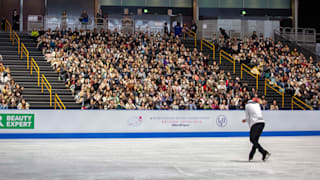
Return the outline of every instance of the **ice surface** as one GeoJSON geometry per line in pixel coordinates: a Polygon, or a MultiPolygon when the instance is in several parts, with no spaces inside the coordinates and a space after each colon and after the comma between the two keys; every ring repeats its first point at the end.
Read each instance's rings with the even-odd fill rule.
{"type": "Polygon", "coordinates": [[[252,163],[247,161],[248,155],[251,145],[248,138],[186,138],[164,139],[71,139],[39,140],[0,140],[0,179],[42,179],[79,179],[84,180],[99,179],[104,180],[115,179],[154,180],[163,179],[167,180],[176,179],[182,180],[223,179],[320,179],[320,136],[311,137],[260,137],[261,144],[273,154],[268,162],[261,162],[261,156],[258,151],[252,163]]]}

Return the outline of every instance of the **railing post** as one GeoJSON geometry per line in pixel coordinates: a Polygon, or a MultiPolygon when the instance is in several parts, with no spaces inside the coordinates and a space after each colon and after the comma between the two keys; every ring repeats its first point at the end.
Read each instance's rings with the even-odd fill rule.
{"type": "Polygon", "coordinates": [[[52,105],[52,90],[51,88],[49,92],[50,94],[50,108],[52,105]]]}
{"type": "Polygon", "coordinates": [[[57,101],[56,99],[56,95],[55,93],[54,104],[54,109],[56,109],[56,105],[57,101]]]}
{"type": "Polygon", "coordinates": [[[243,64],[241,64],[241,68],[240,77],[242,80],[243,76],[243,64]]]}
{"type": "MultiPolygon", "coordinates": [[[[21,49],[21,43],[19,38],[19,42],[18,40],[17,38],[17,40],[18,44],[18,55],[20,53],[21,49]]],[[[18,38],[17,33],[16,35],[17,37],[18,38]]],[[[21,55],[22,57],[22,54],[21,55]]]]}
{"type": "Polygon", "coordinates": [[[215,55],[214,48],[212,48],[212,53],[213,57],[212,57],[214,61],[215,59],[215,55]]]}
{"type": "Polygon", "coordinates": [[[41,79],[41,91],[43,94],[43,82],[44,84],[43,80],[44,81],[42,76],[41,79]]]}
{"type": "Polygon", "coordinates": [[[256,90],[258,90],[258,79],[259,77],[257,73],[256,78],[256,90]]]}
{"type": "MultiPolygon", "coordinates": [[[[26,54],[27,62],[27,69],[29,69],[29,52],[30,51],[26,50],[26,54]]],[[[24,47],[25,49],[25,46],[24,47]]]]}
{"type": "Polygon", "coordinates": [[[264,94],[266,97],[267,84],[267,79],[265,79],[265,85],[264,94]]]}
{"type": "Polygon", "coordinates": [[[37,74],[38,72],[38,88],[40,84],[40,71],[39,68],[37,74]]]}
{"type": "Polygon", "coordinates": [[[33,62],[31,60],[30,71],[31,76],[32,74],[33,66],[33,62]]]}
{"type": "MultiPolygon", "coordinates": [[[[21,51],[20,55],[21,53],[20,58],[21,60],[23,57],[23,52],[26,51],[22,48],[22,44],[21,46],[21,50],[20,53],[21,51]]],[[[18,49],[19,49],[19,48],[18,47],[18,49]]]]}

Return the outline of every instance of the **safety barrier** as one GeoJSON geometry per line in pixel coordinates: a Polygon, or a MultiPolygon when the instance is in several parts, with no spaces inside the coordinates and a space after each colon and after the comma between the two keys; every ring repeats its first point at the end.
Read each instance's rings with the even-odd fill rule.
{"type": "Polygon", "coordinates": [[[184,31],[184,40],[186,38],[186,34],[194,39],[194,46],[197,47],[197,40],[196,33],[187,28],[185,28],[184,31]]]}
{"type": "Polygon", "coordinates": [[[12,38],[12,27],[10,23],[9,24],[8,20],[5,20],[5,32],[8,32],[9,30],[10,36],[10,41],[12,38]]]}
{"type": "Polygon", "coordinates": [[[219,64],[221,64],[222,57],[223,57],[227,60],[233,64],[233,74],[235,74],[235,61],[234,57],[229,54],[223,50],[220,50],[219,60],[219,64]]]}
{"type": "Polygon", "coordinates": [[[37,74],[37,83],[39,87],[40,85],[40,69],[33,57],[32,56],[30,63],[30,73],[32,76],[33,72],[33,68],[37,74]]]}
{"type": "Polygon", "coordinates": [[[213,60],[215,60],[215,45],[207,40],[206,39],[202,39],[201,42],[201,51],[203,51],[203,46],[205,46],[212,50],[213,56],[213,60]]]}
{"type": "Polygon", "coordinates": [[[22,60],[23,56],[24,54],[26,56],[27,64],[27,69],[29,69],[29,52],[25,46],[24,43],[21,43],[21,51],[20,49],[21,55],[20,57],[22,60]]]}
{"type": "Polygon", "coordinates": [[[52,106],[52,88],[51,84],[50,84],[45,76],[45,75],[42,74],[41,79],[41,91],[43,94],[43,86],[44,84],[49,93],[50,99],[49,104],[50,102],[50,106],[52,106]]]}
{"type": "Polygon", "coordinates": [[[266,97],[267,91],[267,87],[268,87],[277,93],[281,96],[282,96],[282,108],[284,108],[284,89],[277,85],[276,84],[270,85],[271,81],[269,79],[265,79],[265,85],[264,94],[266,97]],[[275,86],[277,88],[279,89],[276,89],[272,86],[275,86]]]}
{"type": "Polygon", "coordinates": [[[58,104],[59,108],[64,110],[67,108],[65,106],[58,95],[58,94],[55,93],[54,104],[54,109],[56,109],[58,104]]]}
{"type": "Polygon", "coordinates": [[[251,70],[252,69],[243,63],[241,65],[241,69],[240,74],[241,72],[241,77],[240,77],[242,80],[243,76],[243,71],[244,71],[254,78],[256,79],[256,90],[258,90],[258,80],[259,76],[257,73],[257,75],[252,73],[251,70]]]}
{"type": "Polygon", "coordinates": [[[295,105],[304,110],[306,110],[306,108],[304,108],[307,107],[308,109],[312,110],[314,109],[310,106],[306,104],[306,103],[299,99],[295,96],[293,96],[291,100],[291,108],[293,111],[293,106],[295,105]],[[304,107],[299,104],[297,102],[301,103],[302,104],[303,104],[304,106],[306,106],[304,107]],[[296,102],[295,101],[296,101],[298,101],[296,102]]]}
{"type": "Polygon", "coordinates": [[[12,31],[12,44],[13,46],[16,40],[18,47],[18,54],[20,54],[20,38],[16,32],[14,31],[12,31]]]}

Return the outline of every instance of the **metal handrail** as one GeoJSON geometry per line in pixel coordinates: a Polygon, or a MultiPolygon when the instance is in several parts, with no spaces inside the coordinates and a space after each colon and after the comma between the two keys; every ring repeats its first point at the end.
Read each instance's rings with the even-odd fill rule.
{"type": "Polygon", "coordinates": [[[186,36],[187,33],[187,35],[192,37],[193,39],[194,37],[194,46],[197,47],[197,42],[196,33],[187,28],[184,28],[184,40],[186,36]]]}
{"type": "Polygon", "coordinates": [[[55,93],[54,104],[54,109],[56,109],[57,105],[58,105],[60,109],[64,109],[65,111],[66,108],[64,104],[61,100],[59,96],[57,96],[59,95],[55,93]]]}
{"type": "Polygon", "coordinates": [[[258,74],[256,75],[251,72],[252,69],[245,64],[243,62],[241,65],[241,71],[240,69],[241,76],[240,77],[242,80],[243,76],[243,71],[247,72],[248,74],[255,78],[256,78],[256,90],[258,90],[258,81],[259,75],[258,74]]]}
{"type": "Polygon", "coordinates": [[[219,64],[221,64],[221,60],[223,56],[226,60],[227,60],[233,64],[233,74],[235,74],[235,62],[236,62],[234,57],[229,54],[223,50],[220,50],[220,51],[219,55],[220,53],[219,60],[219,64]]]}
{"type": "Polygon", "coordinates": [[[43,94],[43,86],[44,84],[47,89],[49,93],[50,97],[50,108],[52,105],[52,87],[50,83],[48,81],[46,77],[42,74],[41,79],[41,91],[43,94]]]}
{"type": "Polygon", "coordinates": [[[25,46],[24,43],[21,43],[21,54],[20,58],[22,59],[23,57],[23,53],[26,57],[27,61],[27,69],[29,69],[29,52],[25,46]]]}
{"type": "Polygon", "coordinates": [[[18,45],[18,54],[20,54],[20,38],[16,32],[14,30],[12,33],[13,38],[12,36],[12,45],[14,45],[14,44],[15,39],[18,45]]]}
{"type": "Polygon", "coordinates": [[[33,70],[34,69],[36,71],[37,75],[37,83],[39,87],[40,85],[40,69],[33,57],[32,56],[30,63],[30,73],[32,76],[33,70]]]}
{"type": "Polygon", "coordinates": [[[215,45],[207,40],[205,39],[201,39],[201,48],[200,48],[202,52],[203,50],[203,45],[204,45],[213,51],[213,60],[215,60],[215,45]]]}
{"type": "Polygon", "coordinates": [[[304,110],[306,110],[304,107],[295,102],[294,101],[294,100],[299,102],[299,103],[303,104],[303,105],[311,110],[313,110],[313,108],[301,100],[296,97],[297,96],[292,96],[291,103],[291,108],[293,111],[293,106],[294,104],[300,108],[304,110]]]}
{"type": "Polygon", "coordinates": [[[264,94],[266,97],[267,91],[267,87],[271,88],[273,90],[277,93],[282,96],[282,108],[284,108],[284,92],[283,88],[282,88],[279,86],[275,84],[274,83],[272,87],[270,84],[271,81],[269,79],[265,79],[265,85],[264,94]],[[275,89],[273,86],[277,87],[279,90],[275,89]],[[278,91],[281,90],[282,90],[282,92],[278,91]]]}
{"type": "Polygon", "coordinates": [[[6,18],[5,23],[5,31],[8,32],[9,30],[10,36],[10,41],[12,38],[12,26],[6,18]]]}

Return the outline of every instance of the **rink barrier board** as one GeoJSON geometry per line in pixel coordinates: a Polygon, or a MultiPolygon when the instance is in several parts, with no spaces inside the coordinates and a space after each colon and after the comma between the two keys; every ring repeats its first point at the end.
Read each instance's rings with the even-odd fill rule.
{"type": "MultiPolygon", "coordinates": [[[[212,111],[208,110],[200,111],[140,111],[136,110],[132,111],[121,111],[117,110],[99,111],[67,110],[62,110],[58,111],[52,110],[0,110],[0,137],[5,139],[10,138],[164,138],[187,137],[243,137],[248,136],[249,127],[247,123],[240,122],[245,116],[243,111],[212,111]]],[[[266,122],[263,136],[301,136],[320,135],[320,111],[263,111],[263,115],[266,122]]]]}
{"type": "MultiPolygon", "coordinates": [[[[156,133],[4,133],[0,134],[0,139],[82,139],[87,138],[85,139],[98,138],[124,138],[128,139],[133,138],[198,138],[221,137],[248,137],[250,132],[173,132],[175,133],[169,132],[158,132],[156,133]]],[[[320,131],[267,131],[262,133],[262,136],[309,136],[320,136],[320,131]]]]}

